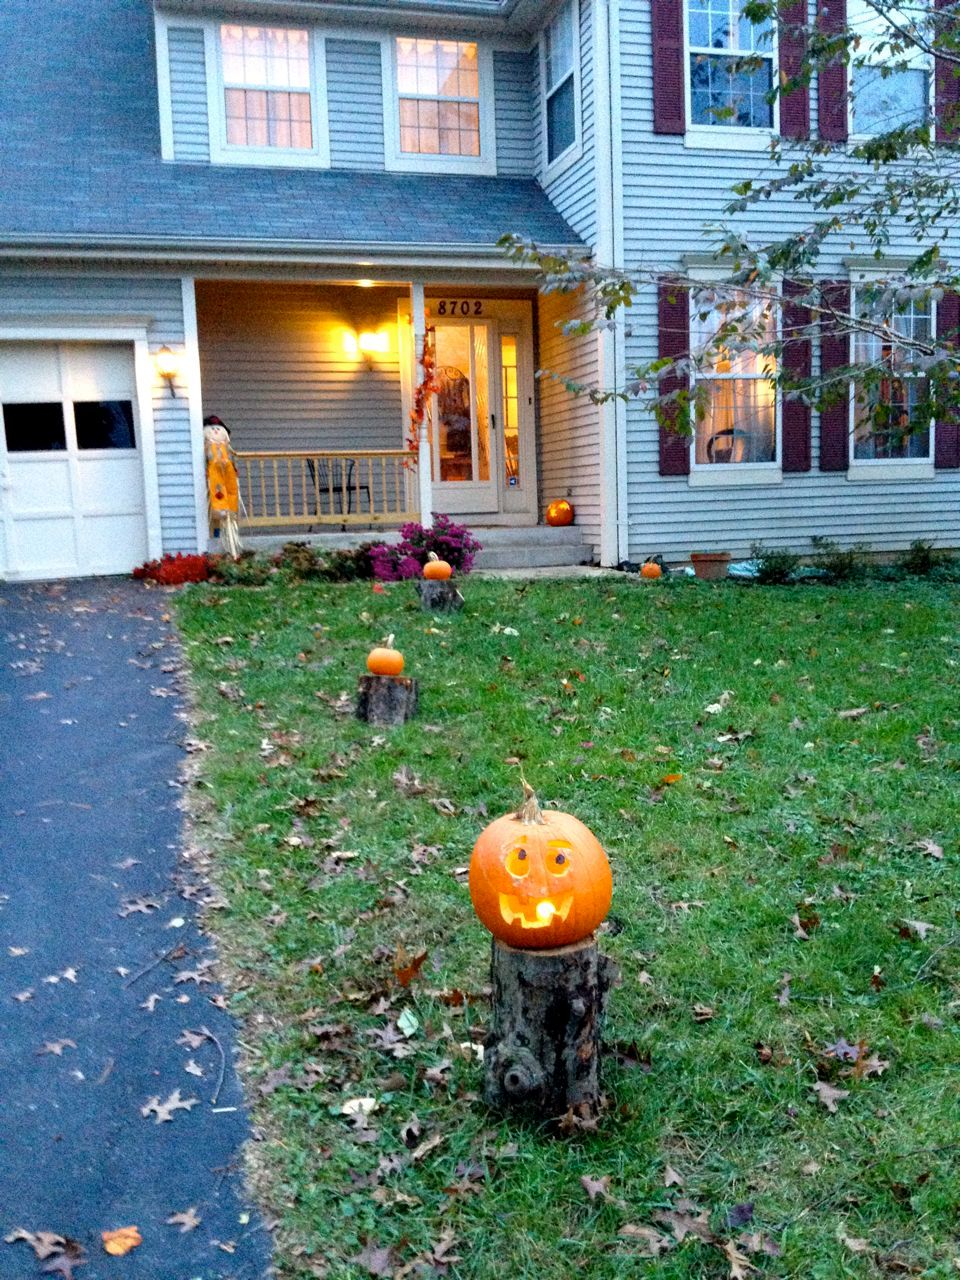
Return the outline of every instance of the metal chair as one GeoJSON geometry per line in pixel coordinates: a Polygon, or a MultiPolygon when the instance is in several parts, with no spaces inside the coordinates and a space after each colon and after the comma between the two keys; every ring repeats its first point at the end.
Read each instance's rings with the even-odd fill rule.
{"type": "Polygon", "coordinates": [[[339,504],[339,514],[352,514],[354,498],[365,493],[368,509],[372,506],[369,484],[353,485],[355,459],[331,459],[320,457],[307,459],[307,466],[317,503],[316,515],[325,514],[323,503],[325,498],[330,506],[329,514],[335,514],[334,503],[339,504]],[[344,491],[347,497],[347,508],[345,513],[343,507],[344,491]]]}

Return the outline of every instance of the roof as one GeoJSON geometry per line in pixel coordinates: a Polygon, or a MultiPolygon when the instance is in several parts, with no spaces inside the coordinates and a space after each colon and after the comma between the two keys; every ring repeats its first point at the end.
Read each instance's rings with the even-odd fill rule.
{"type": "Polygon", "coordinates": [[[62,244],[185,246],[296,246],[378,252],[426,246],[490,252],[500,236],[511,231],[548,246],[578,246],[578,239],[533,179],[175,164],[161,161],[151,0],[2,0],[0,22],[0,243],[56,246],[62,244]]]}

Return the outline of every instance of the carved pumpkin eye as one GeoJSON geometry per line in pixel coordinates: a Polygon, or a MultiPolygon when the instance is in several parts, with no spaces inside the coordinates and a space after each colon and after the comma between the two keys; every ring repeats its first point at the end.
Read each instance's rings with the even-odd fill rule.
{"type": "Polygon", "coordinates": [[[526,848],[513,848],[506,858],[506,869],[514,878],[524,878],[530,870],[530,861],[526,848]]]}
{"type": "Polygon", "coordinates": [[[572,845],[565,841],[550,841],[546,857],[546,867],[549,873],[556,877],[564,876],[570,871],[571,867],[570,855],[572,851],[572,845]]]}

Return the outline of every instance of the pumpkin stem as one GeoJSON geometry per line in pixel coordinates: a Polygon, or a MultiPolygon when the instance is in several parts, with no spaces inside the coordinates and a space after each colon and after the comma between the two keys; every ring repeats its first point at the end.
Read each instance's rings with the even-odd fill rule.
{"type": "Polygon", "coordinates": [[[427,558],[428,562],[435,562],[439,561],[439,557],[434,551],[430,551],[427,558]]]}
{"type": "Polygon", "coordinates": [[[384,643],[386,648],[393,648],[395,636],[391,632],[386,638],[384,643]]]}
{"type": "Polygon", "coordinates": [[[524,801],[513,817],[527,825],[543,824],[544,820],[536,794],[525,778],[521,774],[521,779],[524,795],[524,801]]]}

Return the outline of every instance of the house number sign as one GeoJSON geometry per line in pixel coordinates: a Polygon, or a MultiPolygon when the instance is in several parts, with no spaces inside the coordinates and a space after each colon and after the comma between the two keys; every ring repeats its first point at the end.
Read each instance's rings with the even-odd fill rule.
{"type": "Polygon", "coordinates": [[[443,299],[436,302],[436,313],[438,317],[470,317],[483,315],[483,299],[443,299]]]}

